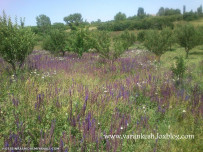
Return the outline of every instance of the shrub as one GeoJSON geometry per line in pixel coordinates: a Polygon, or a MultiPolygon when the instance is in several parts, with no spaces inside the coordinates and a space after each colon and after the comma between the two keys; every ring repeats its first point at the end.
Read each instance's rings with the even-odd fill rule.
{"type": "Polygon", "coordinates": [[[144,31],[139,31],[137,35],[137,40],[140,42],[144,42],[145,38],[145,36],[146,32],[144,31]]]}
{"type": "Polygon", "coordinates": [[[127,31],[126,29],[120,36],[120,37],[123,42],[123,46],[125,50],[129,50],[127,49],[132,45],[133,45],[136,40],[136,37],[134,33],[129,33],[128,29],[127,31]]]}
{"type": "Polygon", "coordinates": [[[173,66],[172,65],[171,70],[173,74],[174,78],[176,78],[176,79],[181,81],[183,79],[185,72],[186,68],[184,60],[182,56],[180,57],[178,57],[176,61],[175,66],[173,66]]]}
{"type": "Polygon", "coordinates": [[[10,18],[6,16],[5,12],[3,12],[3,17],[0,16],[0,54],[3,59],[11,65],[14,72],[15,72],[21,68],[26,58],[33,50],[33,49],[35,42],[34,37],[35,39],[35,37],[30,28],[24,28],[18,25],[16,24],[18,23],[13,24],[10,18]]]}
{"type": "Polygon", "coordinates": [[[71,45],[72,51],[76,53],[81,58],[84,52],[88,52],[89,49],[93,48],[93,38],[91,36],[90,32],[88,28],[80,28],[82,29],[77,29],[73,31],[72,31],[71,35],[72,33],[71,43],[72,43],[71,45]]]}
{"type": "Polygon", "coordinates": [[[121,39],[119,38],[121,37],[116,37],[115,39],[114,37],[113,44],[113,48],[114,50],[112,52],[112,60],[116,60],[117,59],[123,54],[126,49],[125,47],[126,47],[123,40],[121,39]]]}
{"type": "Polygon", "coordinates": [[[67,38],[65,37],[67,37],[65,32],[63,31],[59,31],[61,30],[53,29],[55,30],[51,30],[50,32],[43,42],[43,49],[48,50],[52,53],[55,54],[59,54],[60,52],[64,55],[63,56],[65,55],[66,40],[67,38]]]}
{"type": "Polygon", "coordinates": [[[99,53],[101,58],[106,59],[110,59],[110,53],[111,39],[109,33],[105,31],[98,31],[94,33],[94,37],[95,39],[94,43],[94,47],[99,53]]]}

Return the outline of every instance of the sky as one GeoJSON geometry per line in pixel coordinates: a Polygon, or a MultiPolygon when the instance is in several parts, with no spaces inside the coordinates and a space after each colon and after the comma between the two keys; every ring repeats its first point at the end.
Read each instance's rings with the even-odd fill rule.
{"type": "Polygon", "coordinates": [[[16,15],[19,19],[21,17],[25,17],[25,25],[29,25],[36,26],[36,16],[43,14],[47,15],[50,19],[52,23],[61,22],[65,23],[63,20],[64,17],[74,13],[81,13],[84,20],[87,20],[88,22],[95,21],[99,19],[103,21],[113,20],[114,16],[119,12],[126,13],[127,17],[131,16],[136,15],[139,7],[143,7],[147,14],[156,14],[160,7],[165,7],[177,9],[178,7],[182,12],[183,5],[187,6],[186,7],[186,12],[191,10],[196,11],[197,7],[203,4],[203,0],[0,0],[0,15],[2,16],[3,9],[14,21],[16,15]]]}

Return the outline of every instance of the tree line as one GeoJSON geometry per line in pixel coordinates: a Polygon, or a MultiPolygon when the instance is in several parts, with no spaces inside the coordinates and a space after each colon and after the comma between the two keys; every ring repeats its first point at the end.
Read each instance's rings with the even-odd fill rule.
{"type": "MultiPolygon", "coordinates": [[[[93,50],[99,53],[100,57],[105,60],[109,60],[113,61],[120,57],[131,46],[137,41],[142,42],[147,49],[155,54],[157,58],[157,61],[160,61],[161,55],[168,51],[174,43],[178,43],[180,46],[184,47],[186,53],[186,57],[188,59],[189,51],[196,46],[203,44],[203,28],[201,27],[196,28],[192,25],[187,24],[185,25],[180,25],[174,28],[162,27],[161,30],[154,29],[149,30],[141,31],[137,34],[137,36],[133,33],[126,30],[120,34],[116,36],[112,36],[108,31],[100,31],[98,30],[90,31],[88,27],[79,26],[82,20],[79,14],[75,20],[72,15],[67,18],[63,18],[67,20],[67,24],[72,24],[72,29],[68,32],[61,28],[44,28],[50,26],[51,23],[48,17],[42,15],[36,18],[36,20],[38,23],[38,27],[43,34],[43,49],[48,50],[55,55],[65,55],[66,52],[73,52],[77,54],[80,59],[84,52],[89,52],[87,51],[93,50]]],[[[19,26],[16,21],[16,23],[12,23],[11,19],[3,11],[3,16],[0,16],[0,55],[5,61],[11,65],[13,71],[17,71],[17,70],[22,68],[26,58],[32,51],[34,46],[36,43],[36,38],[40,36],[35,34],[30,27],[24,27],[24,21],[21,17],[20,24],[19,26]]],[[[59,24],[56,26],[60,26],[59,24]]]]}

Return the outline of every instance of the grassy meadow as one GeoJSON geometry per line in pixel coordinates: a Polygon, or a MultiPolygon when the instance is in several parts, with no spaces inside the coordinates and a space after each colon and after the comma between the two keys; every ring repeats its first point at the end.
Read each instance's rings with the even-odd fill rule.
{"type": "Polygon", "coordinates": [[[40,49],[40,43],[35,47],[35,51],[27,58],[25,66],[25,70],[18,73],[18,78],[14,75],[9,75],[5,70],[8,65],[2,60],[0,60],[0,132],[0,147],[8,146],[13,147],[57,147],[62,151],[70,152],[83,151],[91,152],[96,151],[124,151],[129,152],[140,151],[147,152],[151,151],[158,152],[166,151],[179,152],[198,152],[202,151],[202,145],[203,129],[202,125],[203,103],[203,46],[199,46],[190,51],[189,57],[186,61],[187,70],[182,85],[178,85],[172,76],[170,68],[176,60],[176,56],[185,56],[185,51],[177,45],[173,45],[172,50],[164,54],[161,58],[161,62],[157,63],[153,54],[149,52],[139,43],[135,44],[118,59],[113,62],[103,63],[100,59],[98,54],[94,52],[85,53],[82,58],[78,58],[76,54],[68,53],[63,57],[52,56],[49,52],[40,49]],[[127,135],[139,135],[141,134],[146,135],[155,134],[154,139],[133,139],[123,138],[127,135]],[[177,135],[189,138],[187,135],[194,135],[194,139],[180,139],[177,135]],[[175,136],[174,138],[163,139],[165,134],[171,134],[175,136]],[[163,135],[158,139],[156,139],[157,134],[163,135]]]}

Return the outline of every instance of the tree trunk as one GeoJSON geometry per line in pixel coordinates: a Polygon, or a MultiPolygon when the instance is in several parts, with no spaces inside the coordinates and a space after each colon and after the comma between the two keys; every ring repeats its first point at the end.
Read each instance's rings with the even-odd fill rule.
{"type": "Polygon", "coordinates": [[[186,59],[188,59],[189,55],[189,51],[190,50],[186,49],[186,59]]]}
{"type": "Polygon", "coordinates": [[[160,62],[161,55],[156,55],[156,58],[157,62],[160,62]]]}
{"type": "Polygon", "coordinates": [[[65,56],[65,51],[62,51],[62,55],[65,56]]]}

